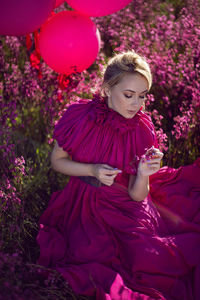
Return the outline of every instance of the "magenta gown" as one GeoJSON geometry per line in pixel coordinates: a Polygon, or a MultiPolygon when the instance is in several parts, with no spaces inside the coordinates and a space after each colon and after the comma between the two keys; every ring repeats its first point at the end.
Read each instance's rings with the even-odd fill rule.
{"type": "Polygon", "coordinates": [[[55,269],[62,274],[76,294],[92,296],[99,300],[151,300],[155,299],[170,300],[200,300],[200,159],[196,160],[193,164],[176,169],[164,166],[156,173],[150,176],[150,191],[147,197],[141,202],[134,201],[128,194],[128,186],[129,174],[136,174],[140,157],[153,145],[158,148],[153,124],[149,115],[141,110],[131,119],[127,119],[108,107],[105,99],[96,96],[91,100],[82,100],[70,106],[56,124],[53,137],[64,150],[68,152],[74,161],[86,163],[102,163],[121,169],[122,173],[117,175],[114,182],[111,186],[91,184],[76,176],[71,176],[64,189],[54,192],[51,197],[48,206],[41,216],[39,221],[40,227],[37,238],[40,249],[40,256],[37,263],[44,266],[55,269]]]}

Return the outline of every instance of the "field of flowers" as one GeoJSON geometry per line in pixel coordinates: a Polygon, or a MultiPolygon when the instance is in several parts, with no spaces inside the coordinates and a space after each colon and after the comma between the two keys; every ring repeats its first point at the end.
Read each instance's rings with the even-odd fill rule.
{"type": "MultiPolygon", "coordinates": [[[[86,297],[76,296],[67,284],[57,272],[46,269],[36,264],[39,253],[39,248],[36,242],[39,217],[47,206],[51,195],[55,191],[63,188],[68,181],[68,177],[53,171],[50,165],[50,156],[54,143],[52,136],[55,123],[71,103],[81,98],[92,98],[94,92],[99,89],[101,81],[101,74],[108,59],[115,52],[132,49],[145,56],[150,64],[153,75],[153,85],[148,96],[145,109],[150,112],[155,126],[161,150],[164,152],[163,164],[177,168],[182,165],[193,163],[200,155],[200,51],[200,2],[196,0],[154,0],[150,1],[134,0],[128,6],[114,14],[104,17],[92,18],[99,29],[102,41],[101,49],[95,63],[87,70],[79,74],[72,75],[68,85],[60,78],[59,74],[49,68],[42,59],[38,61],[34,53],[35,48],[33,34],[28,44],[26,36],[17,37],[1,36],[0,49],[0,160],[0,264],[0,300],[71,299],[86,299],[86,297]],[[43,274],[50,274],[47,279],[43,274]]],[[[68,9],[67,4],[63,4],[57,11],[68,9]]]]}

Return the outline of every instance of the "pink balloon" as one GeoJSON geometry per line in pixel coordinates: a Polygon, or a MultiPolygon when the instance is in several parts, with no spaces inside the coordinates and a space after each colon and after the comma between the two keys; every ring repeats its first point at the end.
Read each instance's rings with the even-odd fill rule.
{"type": "Polygon", "coordinates": [[[74,9],[86,15],[95,17],[99,16],[103,16],[111,14],[121,9],[133,0],[67,0],[66,2],[74,9]]]}
{"type": "Polygon", "coordinates": [[[27,34],[32,32],[38,29],[46,20],[49,16],[55,4],[55,0],[0,0],[0,34],[5,35],[18,36],[27,34]]]}
{"type": "Polygon", "coordinates": [[[56,0],[56,2],[54,6],[54,8],[58,7],[59,6],[63,3],[64,3],[65,0],[56,0]]]}
{"type": "Polygon", "coordinates": [[[95,25],[90,18],[75,11],[63,11],[54,15],[46,22],[42,25],[39,40],[39,47],[41,55],[45,62],[54,70],[59,73],[66,74],[70,74],[76,72],[80,72],[88,68],[95,60],[100,48],[100,36],[95,25]]]}

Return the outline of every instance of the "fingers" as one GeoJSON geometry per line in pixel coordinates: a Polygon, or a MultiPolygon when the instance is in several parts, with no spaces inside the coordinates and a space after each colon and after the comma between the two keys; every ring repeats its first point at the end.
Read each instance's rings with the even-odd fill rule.
{"type": "Polygon", "coordinates": [[[145,155],[151,157],[160,156],[158,157],[163,157],[164,154],[157,148],[153,148],[155,147],[153,146],[149,149],[148,149],[145,155]]]}
{"type": "Polygon", "coordinates": [[[154,166],[155,166],[159,165],[160,167],[161,158],[157,158],[153,159],[153,158],[149,160],[146,160],[147,165],[154,166]]]}
{"type": "Polygon", "coordinates": [[[123,172],[122,171],[116,168],[109,167],[109,169],[104,167],[103,172],[104,170],[104,174],[102,174],[101,179],[102,182],[106,185],[111,186],[113,183],[115,178],[118,174],[119,173],[123,172]]]}
{"type": "Polygon", "coordinates": [[[148,167],[155,169],[156,168],[160,168],[160,163],[155,163],[157,164],[153,163],[155,164],[148,164],[148,167]]]}
{"type": "Polygon", "coordinates": [[[103,179],[107,179],[110,180],[111,178],[111,180],[117,176],[117,174],[111,174],[113,175],[108,174],[110,175],[105,174],[101,177],[103,177],[103,179]]]}
{"type": "Polygon", "coordinates": [[[154,158],[150,159],[145,160],[147,161],[145,162],[150,163],[152,164],[153,163],[160,163],[161,159],[162,158],[154,158]]]}
{"type": "Polygon", "coordinates": [[[123,171],[117,168],[114,168],[106,164],[96,164],[94,168],[94,176],[104,184],[107,185],[112,185],[116,176],[123,171]]]}
{"type": "Polygon", "coordinates": [[[116,168],[114,168],[108,165],[103,165],[103,171],[105,175],[117,175],[117,174],[122,172],[122,171],[116,168]]]}
{"type": "Polygon", "coordinates": [[[165,155],[161,152],[158,152],[154,154],[153,153],[152,158],[158,158],[163,159],[161,158],[165,155]]]}
{"type": "Polygon", "coordinates": [[[163,156],[164,155],[159,149],[155,148],[152,147],[148,153],[147,152],[146,159],[146,163],[148,167],[149,168],[154,171],[158,171],[160,168],[160,163],[163,156]]]}
{"type": "Polygon", "coordinates": [[[150,152],[152,153],[146,153],[145,155],[146,161],[157,162],[161,160],[163,158],[164,154],[162,152],[161,153],[159,149],[154,149],[156,150],[152,152],[154,153],[150,152]]]}
{"type": "Polygon", "coordinates": [[[106,175],[102,176],[101,181],[103,181],[105,183],[112,184],[113,183],[115,178],[117,175],[118,174],[114,174],[112,175],[106,175]]]}
{"type": "Polygon", "coordinates": [[[157,162],[147,162],[148,169],[149,168],[151,169],[149,170],[158,171],[160,168],[160,160],[155,161],[157,162]]]}
{"type": "Polygon", "coordinates": [[[103,171],[105,175],[110,175],[108,176],[116,175],[118,175],[116,174],[123,172],[120,170],[106,170],[104,169],[103,171]]]}
{"type": "Polygon", "coordinates": [[[102,168],[103,167],[107,169],[113,170],[114,168],[106,164],[102,164],[102,168]]]}

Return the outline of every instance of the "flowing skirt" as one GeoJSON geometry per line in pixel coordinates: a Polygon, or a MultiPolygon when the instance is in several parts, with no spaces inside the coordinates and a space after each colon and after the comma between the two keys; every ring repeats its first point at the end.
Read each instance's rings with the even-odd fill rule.
{"type": "Polygon", "coordinates": [[[43,213],[39,221],[40,227],[37,238],[40,249],[40,256],[37,262],[42,265],[58,270],[77,294],[92,296],[99,300],[128,300],[132,299],[151,300],[155,299],[178,300],[200,300],[200,294],[200,159],[191,165],[182,167],[178,169],[163,167],[155,174],[150,177],[150,193],[143,201],[137,202],[131,199],[125,186],[115,183],[111,186],[93,186],[76,177],[71,177],[64,189],[53,193],[47,208],[43,213]]]}

